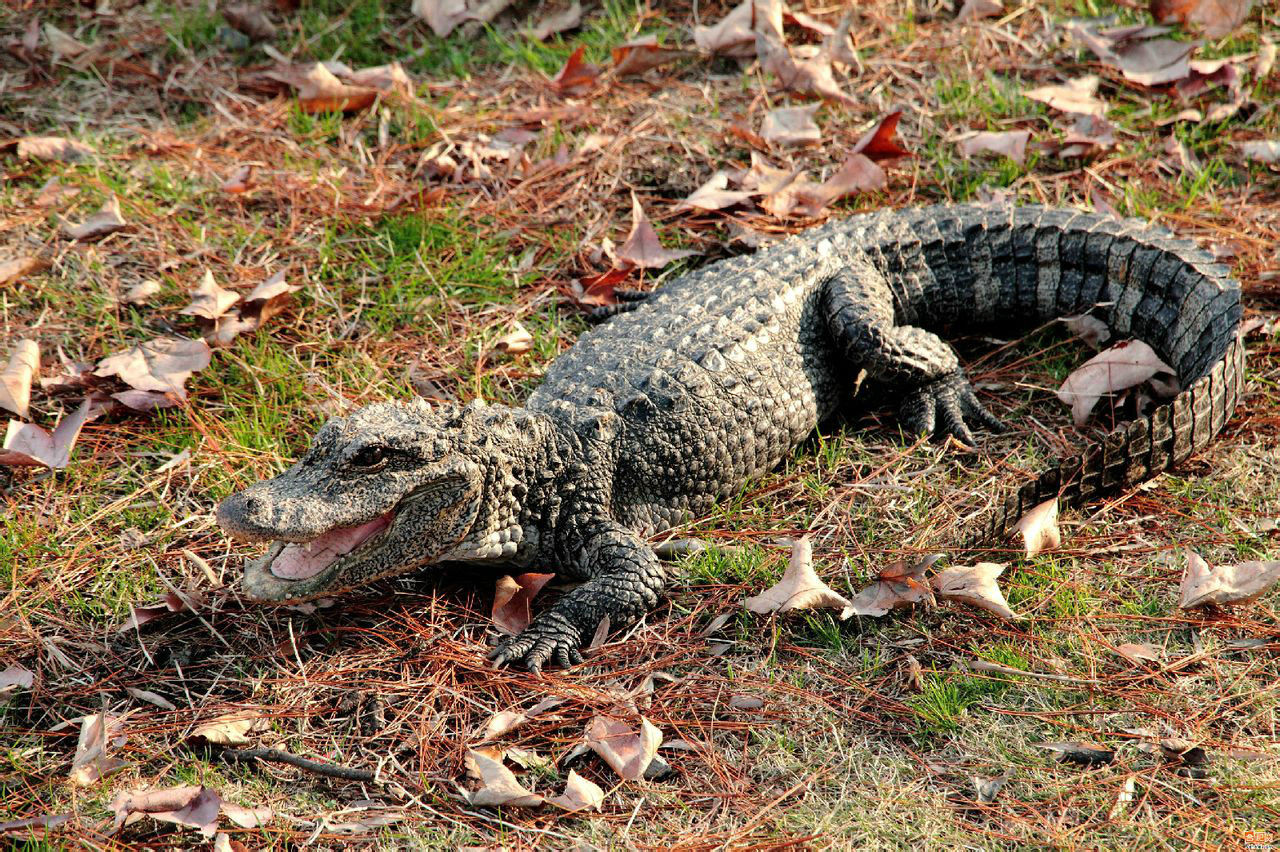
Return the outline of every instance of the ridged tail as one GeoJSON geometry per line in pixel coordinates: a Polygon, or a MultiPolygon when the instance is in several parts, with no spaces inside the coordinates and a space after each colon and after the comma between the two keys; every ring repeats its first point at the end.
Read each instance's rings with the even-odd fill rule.
{"type": "Polygon", "coordinates": [[[930,327],[1025,326],[1091,310],[1108,324],[1116,340],[1141,339],[1175,369],[1182,391],[1147,414],[1124,424],[1020,487],[966,537],[969,548],[1004,538],[1028,509],[1057,495],[1064,505],[1078,505],[1102,494],[1131,486],[1172,467],[1206,446],[1221,432],[1239,402],[1244,386],[1245,350],[1237,332],[1241,317],[1240,287],[1225,268],[1197,246],[1147,222],[1034,206],[1018,207],[942,206],[909,211],[868,224],[867,241],[878,252],[899,289],[900,321],[930,327]]]}

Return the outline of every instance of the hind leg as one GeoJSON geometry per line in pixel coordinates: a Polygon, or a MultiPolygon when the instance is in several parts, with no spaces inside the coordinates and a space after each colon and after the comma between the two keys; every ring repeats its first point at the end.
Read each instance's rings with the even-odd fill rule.
{"type": "Polygon", "coordinates": [[[969,446],[977,445],[970,427],[982,427],[992,431],[1003,431],[1003,426],[978,400],[951,346],[931,332],[918,327],[896,325],[892,290],[884,276],[869,263],[859,262],[845,266],[831,276],[823,289],[826,321],[841,354],[849,364],[865,369],[872,379],[902,392],[898,412],[901,425],[909,432],[952,437],[969,446]]]}

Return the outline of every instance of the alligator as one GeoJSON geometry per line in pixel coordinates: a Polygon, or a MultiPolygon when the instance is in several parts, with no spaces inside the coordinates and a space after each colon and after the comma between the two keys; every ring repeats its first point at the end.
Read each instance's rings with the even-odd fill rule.
{"type": "Polygon", "coordinates": [[[1137,483],[1186,459],[1222,431],[1242,392],[1245,352],[1239,336],[1240,286],[1206,251],[1143,221],[1037,206],[945,205],[856,215],[819,225],[757,252],[705,265],[609,310],[614,314],[555,359],[523,407],[381,402],[329,420],[294,466],[225,499],[217,510],[218,523],[233,538],[272,542],[264,557],[246,563],[242,587],[253,600],[280,603],[314,599],[429,565],[459,562],[545,568],[582,582],[493,650],[498,664],[571,666],[582,661],[581,647],[600,630],[625,628],[656,606],[668,575],[647,537],[698,516],[781,462],[865,382],[897,397],[901,430],[976,445],[973,430],[1002,428],[973,390],[952,348],[934,332],[995,329],[1005,336],[1072,314],[1092,312],[1119,338],[1144,340],[1175,372],[1182,390],[1016,488],[973,528],[972,542],[998,540],[1032,506],[1055,495],[1069,506],[1137,483]]]}

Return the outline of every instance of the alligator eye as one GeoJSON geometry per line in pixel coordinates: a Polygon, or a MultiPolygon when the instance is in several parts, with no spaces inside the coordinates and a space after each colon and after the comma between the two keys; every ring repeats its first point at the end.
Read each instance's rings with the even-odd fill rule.
{"type": "Polygon", "coordinates": [[[362,468],[374,468],[380,466],[386,461],[388,454],[386,448],[379,446],[366,446],[358,451],[351,459],[350,463],[353,467],[362,468]]]}

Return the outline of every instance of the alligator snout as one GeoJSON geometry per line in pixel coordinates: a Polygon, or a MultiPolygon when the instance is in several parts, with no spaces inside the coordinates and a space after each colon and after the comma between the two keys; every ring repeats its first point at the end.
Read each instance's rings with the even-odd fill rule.
{"type": "Polygon", "coordinates": [[[263,516],[263,500],[250,488],[227,497],[219,505],[216,512],[216,520],[223,531],[234,538],[247,541],[259,541],[272,540],[278,537],[276,531],[267,525],[263,516]]]}

